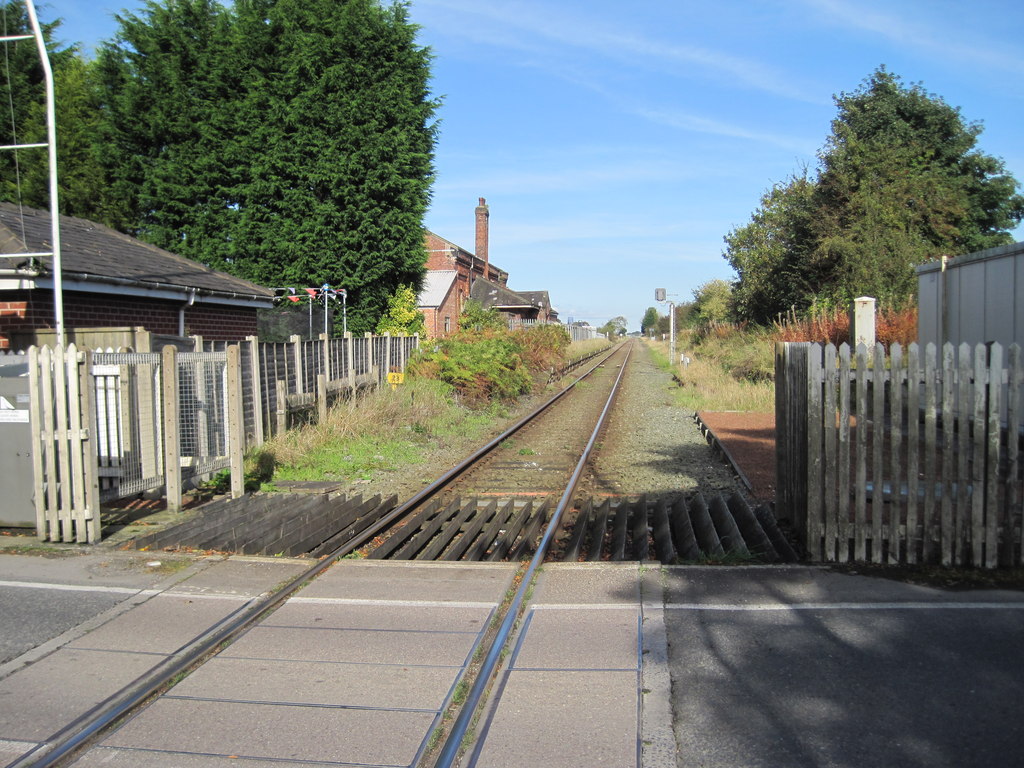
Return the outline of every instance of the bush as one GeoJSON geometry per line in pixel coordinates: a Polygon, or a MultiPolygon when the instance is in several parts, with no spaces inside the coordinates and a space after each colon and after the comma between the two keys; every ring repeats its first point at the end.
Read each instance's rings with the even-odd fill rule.
{"type": "Polygon", "coordinates": [[[563,363],[570,341],[568,332],[560,325],[541,325],[509,332],[505,327],[470,328],[422,347],[409,363],[408,370],[414,376],[441,380],[453,386],[467,404],[475,406],[494,400],[510,400],[529,392],[537,385],[546,383],[549,372],[563,363]]]}
{"type": "Polygon", "coordinates": [[[422,348],[407,366],[410,375],[438,379],[452,385],[470,406],[484,404],[493,398],[509,400],[530,391],[533,381],[522,357],[522,348],[507,330],[469,330],[459,332],[447,338],[438,340],[428,348],[422,348]]]}
{"type": "Polygon", "coordinates": [[[513,332],[513,338],[521,346],[523,359],[529,369],[534,372],[550,371],[562,365],[571,342],[568,331],[561,325],[550,324],[535,326],[531,328],[520,328],[513,332]]]}

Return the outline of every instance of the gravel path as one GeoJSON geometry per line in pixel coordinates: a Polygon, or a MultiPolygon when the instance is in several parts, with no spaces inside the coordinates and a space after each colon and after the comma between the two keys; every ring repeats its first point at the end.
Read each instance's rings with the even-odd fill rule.
{"type": "Polygon", "coordinates": [[[708,495],[737,491],[749,498],[745,487],[729,466],[718,459],[701,433],[691,413],[675,404],[673,392],[676,386],[670,375],[656,366],[645,343],[635,342],[629,370],[622,384],[623,388],[596,456],[595,470],[579,493],[600,496],[635,496],[646,493],[650,497],[664,497],[668,500],[689,496],[698,491],[708,495]]]}

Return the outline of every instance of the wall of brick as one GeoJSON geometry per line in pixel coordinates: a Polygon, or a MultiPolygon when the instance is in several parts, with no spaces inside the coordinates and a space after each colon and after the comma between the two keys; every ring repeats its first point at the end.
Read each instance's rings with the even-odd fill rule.
{"type": "MultiPolygon", "coordinates": [[[[153,333],[175,335],[179,333],[179,310],[182,304],[176,301],[65,292],[64,297],[64,319],[66,327],[140,326],[153,333]]],[[[26,333],[38,328],[54,328],[54,320],[52,292],[41,290],[9,292],[0,303],[0,350],[26,346],[26,333]]],[[[209,340],[220,341],[240,340],[257,333],[257,309],[197,304],[185,309],[185,335],[200,335],[209,340]]]]}

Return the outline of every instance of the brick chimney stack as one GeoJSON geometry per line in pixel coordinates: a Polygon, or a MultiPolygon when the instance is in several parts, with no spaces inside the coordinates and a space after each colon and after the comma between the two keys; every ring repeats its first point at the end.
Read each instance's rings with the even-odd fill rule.
{"type": "Polygon", "coordinates": [[[476,221],[475,238],[476,257],[484,260],[484,271],[483,275],[484,279],[489,279],[489,261],[488,250],[489,228],[489,209],[484,198],[480,196],[478,205],[475,210],[476,221]]]}

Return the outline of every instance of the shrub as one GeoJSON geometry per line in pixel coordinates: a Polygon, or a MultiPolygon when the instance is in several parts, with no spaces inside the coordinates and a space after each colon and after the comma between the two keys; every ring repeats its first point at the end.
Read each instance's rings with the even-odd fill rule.
{"type": "Polygon", "coordinates": [[[522,357],[528,368],[535,372],[548,371],[558,367],[564,362],[567,351],[571,342],[568,331],[561,325],[550,324],[535,326],[531,328],[520,328],[513,332],[513,337],[522,349],[522,357]]]}
{"type": "Polygon", "coordinates": [[[521,355],[522,348],[507,330],[464,330],[444,339],[438,340],[428,348],[422,348],[410,362],[408,368],[411,375],[438,379],[452,385],[470,405],[484,404],[491,399],[511,399],[530,391],[533,381],[521,355]]]}

